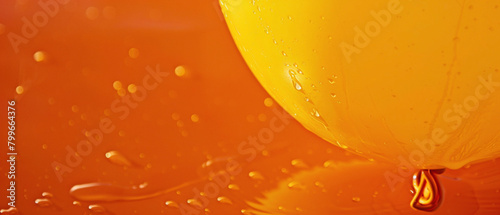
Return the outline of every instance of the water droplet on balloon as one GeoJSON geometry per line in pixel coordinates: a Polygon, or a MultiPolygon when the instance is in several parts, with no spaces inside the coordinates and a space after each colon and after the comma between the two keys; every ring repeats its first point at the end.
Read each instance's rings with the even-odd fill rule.
{"type": "Polygon", "coordinates": [[[352,201],[358,203],[356,202],[360,202],[361,198],[360,200],[360,197],[354,197],[353,196],[352,201]]]}
{"type": "Polygon", "coordinates": [[[313,107],[311,114],[314,116],[319,118],[320,117],[321,117],[318,111],[314,108],[313,107]]]}
{"type": "Polygon", "coordinates": [[[302,86],[299,81],[298,81],[296,77],[295,72],[294,70],[289,70],[289,74],[291,78],[292,82],[293,85],[295,89],[302,92],[302,86]]]}

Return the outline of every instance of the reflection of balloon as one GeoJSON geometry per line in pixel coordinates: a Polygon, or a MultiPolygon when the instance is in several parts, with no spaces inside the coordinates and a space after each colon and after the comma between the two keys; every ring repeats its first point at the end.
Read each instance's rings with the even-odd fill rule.
{"type": "Polygon", "coordinates": [[[458,1],[406,1],[402,0],[354,1],[316,1],[312,4],[301,1],[245,1],[236,6],[227,7],[223,0],[221,6],[234,39],[247,63],[264,88],[290,113],[308,129],[334,144],[371,157],[380,156],[399,162],[404,159],[412,163],[419,168],[459,168],[470,162],[500,156],[500,129],[497,125],[500,114],[500,96],[498,92],[500,77],[498,56],[487,51],[500,49],[500,23],[491,21],[500,19],[500,10],[494,2],[476,2],[469,4],[458,1]]]}
{"type": "Polygon", "coordinates": [[[340,161],[328,167],[318,167],[295,174],[286,180],[280,182],[276,187],[263,193],[263,197],[259,198],[257,203],[250,202],[257,215],[270,214],[285,214],[289,215],[302,214],[326,215],[331,214],[416,214],[499,214],[500,208],[497,202],[500,195],[497,188],[500,186],[498,160],[483,162],[466,169],[448,170],[438,176],[447,194],[445,200],[437,211],[429,212],[416,211],[407,206],[412,197],[408,191],[409,177],[392,191],[385,184],[386,182],[382,172],[389,171],[394,167],[380,163],[372,163],[360,160],[340,161]],[[289,188],[290,183],[300,184],[302,189],[293,189],[289,188]]]}

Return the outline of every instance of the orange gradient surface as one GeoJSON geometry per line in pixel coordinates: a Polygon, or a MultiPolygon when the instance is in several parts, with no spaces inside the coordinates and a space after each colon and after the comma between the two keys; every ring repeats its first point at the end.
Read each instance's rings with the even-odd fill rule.
{"type": "Polygon", "coordinates": [[[46,9],[35,0],[2,1],[0,9],[0,47],[2,122],[7,127],[7,101],[15,100],[16,117],[15,210],[8,208],[9,171],[7,138],[8,127],[1,130],[0,207],[2,214],[216,214],[228,215],[291,214],[323,215],[339,214],[500,214],[500,165],[496,159],[437,174],[444,197],[441,206],[433,212],[414,211],[411,206],[414,170],[380,160],[370,160],[350,153],[325,141],[308,131],[283,110],[263,89],[248,68],[235,45],[227,27],[217,1],[75,1],[52,1],[57,7],[46,9]],[[11,32],[19,36],[13,47],[11,32]]]}

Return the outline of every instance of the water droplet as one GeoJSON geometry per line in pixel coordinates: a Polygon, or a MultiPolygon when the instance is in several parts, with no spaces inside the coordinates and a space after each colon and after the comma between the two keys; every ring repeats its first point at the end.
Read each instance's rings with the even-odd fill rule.
{"type": "Polygon", "coordinates": [[[360,197],[353,197],[352,200],[354,202],[360,202],[361,198],[360,200],[360,197]]]}
{"type": "Polygon", "coordinates": [[[287,56],[287,54],[283,51],[282,50],[282,55],[285,56],[287,56]]]}
{"type": "Polygon", "coordinates": [[[178,208],[179,206],[176,202],[172,201],[167,201],[166,200],[165,205],[173,208],[178,208]]]}
{"type": "Polygon", "coordinates": [[[329,77],[328,82],[331,84],[335,84],[336,83],[334,79],[330,78],[329,77]]]}
{"type": "Polygon", "coordinates": [[[76,206],[81,206],[81,203],[78,201],[73,201],[72,204],[76,206]]]}
{"type": "Polygon", "coordinates": [[[174,71],[177,76],[180,77],[185,76],[187,72],[186,68],[183,66],[177,66],[174,71]]]}
{"type": "Polygon", "coordinates": [[[116,151],[110,151],[105,154],[105,155],[108,161],[114,164],[122,166],[132,166],[132,164],[125,156],[120,153],[116,151]]]}
{"type": "Polygon", "coordinates": [[[95,213],[102,213],[106,212],[106,210],[103,206],[96,204],[92,204],[94,205],[90,205],[89,204],[88,209],[91,211],[95,213]]]}
{"type": "Polygon", "coordinates": [[[191,117],[192,122],[198,122],[199,120],[199,116],[196,114],[192,114],[191,117]]]}
{"type": "Polygon", "coordinates": [[[135,93],[137,90],[137,86],[135,84],[131,84],[127,86],[129,87],[127,88],[130,93],[135,93]]]}
{"type": "Polygon", "coordinates": [[[173,120],[179,120],[180,119],[180,115],[177,113],[172,113],[172,115],[171,116],[173,120]]]}
{"type": "Polygon", "coordinates": [[[138,200],[150,198],[161,195],[162,194],[171,191],[171,189],[157,191],[155,192],[145,193],[145,191],[139,188],[141,186],[120,186],[108,183],[94,183],[82,184],[73,186],[70,190],[70,195],[76,199],[80,201],[101,201],[138,200]]]}
{"type": "Polygon", "coordinates": [[[11,207],[8,209],[2,209],[0,210],[0,214],[10,215],[14,215],[18,214],[18,209],[15,207],[11,207]]]}
{"type": "Polygon", "coordinates": [[[17,86],[15,90],[18,95],[19,95],[23,94],[24,90],[24,87],[22,86],[17,86]]]}
{"type": "Polygon", "coordinates": [[[34,53],[33,57],[36,62],[43,62],[47,60],[47,56],[46,52],[40,51],[38,51],[34,53]]]}
{"type": "Polygon", "coordinates": [[[238,185],[234,184],[229,184],[228,187],[228,189],[235,190],[240,190],[240,187],[238,185]]]}
{"type": "Polygon", "coordinates": [[[288,183],[288,187],[293,190],[303,190],[304,188],[305,187],[298,182],[293,181],[293,182],[288,183]]]}
{"type": "Polygon", "coordinates": [[[315,186],[320,188],[324,188],[324,184],[318,181],[316,181],[315,184],[315,186]]]}
{"type": "Polygon", "coordinates": [[[281,168],[280,171],[285,174],[288,174],[289,172],[289,170],[285,168],[281,168]]]}
{"type": "Polygon", "coordinates": [[[53,196],[54,195],[48,192],[43,192],[42,195],[42,197],[48,198],[52,198],[53,196]]]}
{"type": "Polygon", "coordinates": [[[334,93],[330,93],[331,97],[336,98],[338,96],[334,93]]]}
{"type": "Polygon", "coordinates": [[[264,178],[261,173],[260,173],[256,171],[252,171],[248,173],[249,177],[256,180],[264,180],[264,178]]]}
{"type": "Polygon", "coordinates": [[[292,80],[292,83],[295,89],[299,91],[302,91],[302,87],[300,83],[297,79],[295,75],[295,71],[291,70],[289,70],[289,74],[292,80]]]}
{"type": "Polygon", "coordinates": [[[241,212],[243,215],[254,215],[256,214],[247,209],[242,209],[241,212]]]}
{"type": "Polygon", "coordinates": [[[221,203],[228,204],[232,204],[232,202],[229,198],[222,196],[218,197],[217,196],[217,201],[221,203]]]}
{"type": "Polygon", "coordinates": [[[314,108],[313,107],[311,114],[312,115],[318,118],[321,117],[319,112],[314,108]]]}
{"type": "Polygon", "coordinates": [[[296,90],[301,91],[302,89],[302,85],[301,87],[300,83],[295,81],[294,83],[293,83],[296,90]]]}
{"type": "Polygon", "coordinates": [[[122,97],[126,95],[126,90],[122,88],[118,90],[117,93],[120,97],[122,97]]]}
{"type": "Polygon", "coordinates": [[[129,57],[134,59],[138,58],[139,54],[139,50],[136,48],[130,48],[128,52],[129,56],[129,57]]]}
{"type": "Polygon", "coordinates": [[[114,81],[113,84],[113,88],[116,90],[120,90],[122,87],[122,83],[119,81],[114,81]]]}
{"type": "Polygon", "coordinates": [[[198,200],[194,199],[189,199],[188,198],[187,203],[191,205],[199,208],[203,208],[203,206],[198,200]]]}
{"type": "Polygon", "coordinates": [[[329,161],[325,161],[323,164],[324,167],[327,168],[335,165],[336,163],[336,162],[332,160],[327,160],[329,161]]]}
{"type": "Polygon", "coordinates": [[[268,97],[269,98],[264,99],[264,105],[267,107],[271,107],[272,106],[274,102],[273,103],[273,99],[268,97]]]}
{"type": "Polygon", "coordinates": [[[45,198],[40,198],[35,200],[35,204],[36,204],[41,207],[48,207],[52,205],[52,203],[49,199],[45,198]]]}
{"type": "Polygon", "coordinates": [[[303,160],[299,159],[295,159],[291,161],[291,165],[297,168],[307,168],[308,166],[303,160]]]}

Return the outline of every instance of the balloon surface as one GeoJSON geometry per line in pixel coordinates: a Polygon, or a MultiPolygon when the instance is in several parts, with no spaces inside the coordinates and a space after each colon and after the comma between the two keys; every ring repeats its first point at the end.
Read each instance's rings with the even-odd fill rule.
{"type": "Polygon", "coordinates": [[[351,1],[325,0],[312,2],[295,0],[283,1],[262,0],[258,1],[221,0],[220,4],[228,26],[241,54],[256,77],[272,97],[308,129],[331,143],[371,158],[385,158],[397,163],[408,163],[418,168],[447,168],[456,169],[475,161],[494,158],[500,156],[500,128],[498,124],[500,117],[500,61],[497,52],[500,48],[500,3],[493,1],[470,2],[464,1],[420,1],[398,0],[351,1]]]}

